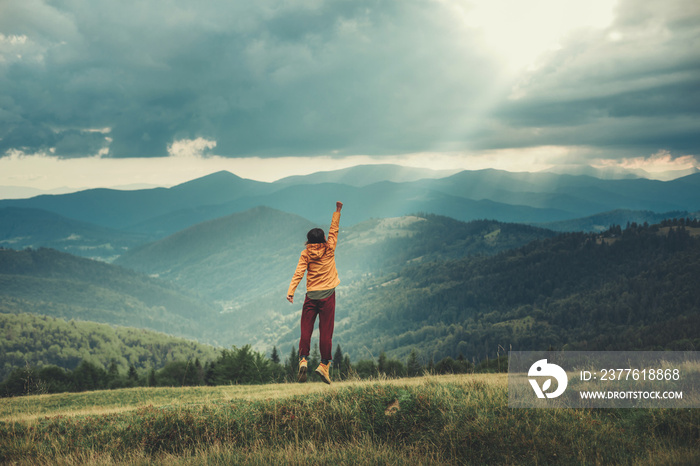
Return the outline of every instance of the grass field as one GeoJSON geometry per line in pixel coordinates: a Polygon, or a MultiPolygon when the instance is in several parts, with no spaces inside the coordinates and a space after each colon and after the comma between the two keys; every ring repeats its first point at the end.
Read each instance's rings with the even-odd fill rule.
{"type": "Polygon", "coordinates": [[[141,388],[73,394],[31,396],[0,400],[0,463],[9,464],[447,464],[700,464],[700,411],[691,409],[508,409],[506,374],[485,375],[431,376],[407,379],[341,382],[329,386],[319,383],[246,386],[169,388],[141,388]]]}

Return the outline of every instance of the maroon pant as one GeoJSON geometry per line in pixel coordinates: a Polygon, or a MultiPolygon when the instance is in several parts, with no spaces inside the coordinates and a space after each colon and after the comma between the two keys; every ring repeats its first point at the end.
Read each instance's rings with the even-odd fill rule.
{"type": "Polygon", "coordinates": [[[313,300],[306,297],[303,305],[301,319],[301,337],[299,345],[299,356],[309,356],[310,352],[310,341],[314,328],[316,317],[319,315],[320,351],[322,359],[332,360],[332,338],[334,327],[335,301],[335,292],[327,298],[319,300],[313,300]]]}

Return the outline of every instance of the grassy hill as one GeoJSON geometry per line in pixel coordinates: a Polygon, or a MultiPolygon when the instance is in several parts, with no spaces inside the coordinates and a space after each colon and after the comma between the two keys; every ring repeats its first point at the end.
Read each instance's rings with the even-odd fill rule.
{"type": "Polygon", "coordinates": [[[0,380],[4,380],[14,367],[54,365],[73,371],[81,361],[88,361],[106,369],[113,361],[121,373],[125,373],[132,365],[136,370],[157,369],[172,361],[199,358],[202,362],[215,359],[219,351],[214,347],[156,332],[140,329],[56,318],[31,314],[0,314],[0,352],[3,356],[3,365],[0,369],[0,380]]]}
{"type": "Polygon", "coordinates": [[[16,251],[12,250],[0,250],[0,312],[10,314],[31,313],[63,318],[105,323],[150,329],[174,335],[213,342],[218,313],[216,309],[191,293],[180,290],[170,284],[112,265],[42,248],[37,250],[16,251]]]}
{"type": "Polygon", "coordinates": [[[696,447],[700,412],[693,409],[509,409],[506,375],[467,375],[459,376],[430,376],[407,379],[321,384],[282,384],[259,386],[130,389],[74,394],[31,396],[4,400],[0,408],[0,462],[62,463],[197,464],[531,464],[698,464],[700,456],[696,447]]]}

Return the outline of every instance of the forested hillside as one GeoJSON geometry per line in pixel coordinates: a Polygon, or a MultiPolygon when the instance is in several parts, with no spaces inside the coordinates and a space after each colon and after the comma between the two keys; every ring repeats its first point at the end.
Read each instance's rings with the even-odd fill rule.
{"type": "Polygon", "coordinates": [[[462,222],[449,217],[423,213],[415,215],[389,219],[378,219],[370,220],[344,230],[339,252],[336,259],[345,276],[349,273],[351,278],[369,273],[376,274],[394,271],[410,263],[428,262],[437,260],[456,259],[474,255],[489,256],[502,251],[519,247],[535,240],[553,237],[557,234],[550,230],[519,224],[498,222],[491,220],[477,220],[469,222],[462,222]]]}
{"type": "MultiPolygon", "coordinates": [[[[526,246],[491,257],[470,257],[458,260],[442,260],[408,265],[398,272],[367,279],[339,292],[334,339],[356,358],[386,350],[389,355],[404,357],[415,347],[425,357],[456,356],[461,353],[469,358],[481,358],[511,349],[536,350],[550,348],[575,350],[627,350],[694,349],[700,344],[696,329],[700,327],[700,243],[698,221],[678,221],[655,226],[630,225],[627,229],[613,228],[603,234],[572,233],[532,242],[526,246]]],[[[294,325],[279,341],[282,348],[292,343],[299,327],[294,325]]]]}
{"type": "Polygon", "coordinates": [[[13,368],[52,365],[71,370],[75,369],[83,360],[107,368],[114,363],[119,372],[126,373],[132,365],[136,370],[159,369],[167,363],[179,360],[191,360],[200,359],[202,364],[216,359],[220,351],[211,346],[147,330],[103,324],[62,319],[31,314],[0,314],[0,352],[4,361],[0,369],[0,382],[8,375],[13,368]]]}
{"type": "Polygon", "coordinates": [[[214,343],[217,310],[191,293],[180,290],[168,283],[156,280],[116,266],[42,248],[37,250],[14,251],[0,249],[0,312],[16,314],[25,312],[69,319],[75,319],[144,328],[214,343]]]}

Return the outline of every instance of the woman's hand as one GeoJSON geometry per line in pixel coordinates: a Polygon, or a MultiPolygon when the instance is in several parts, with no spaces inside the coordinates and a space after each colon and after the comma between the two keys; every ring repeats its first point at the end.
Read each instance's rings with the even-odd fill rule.
{"type": "Polygon", "coordinates": [[[343,203],[338,201],[337,203],[336,201],[336,212],[340,212],[342,208],[343,204],[343,203]]]}
{"type": "Polygon", "coordinates": [[[293,303],[293,297],[294,299],[293,295],[289,295],[288,294],[287,299],[290,303],[293,303]]]}

